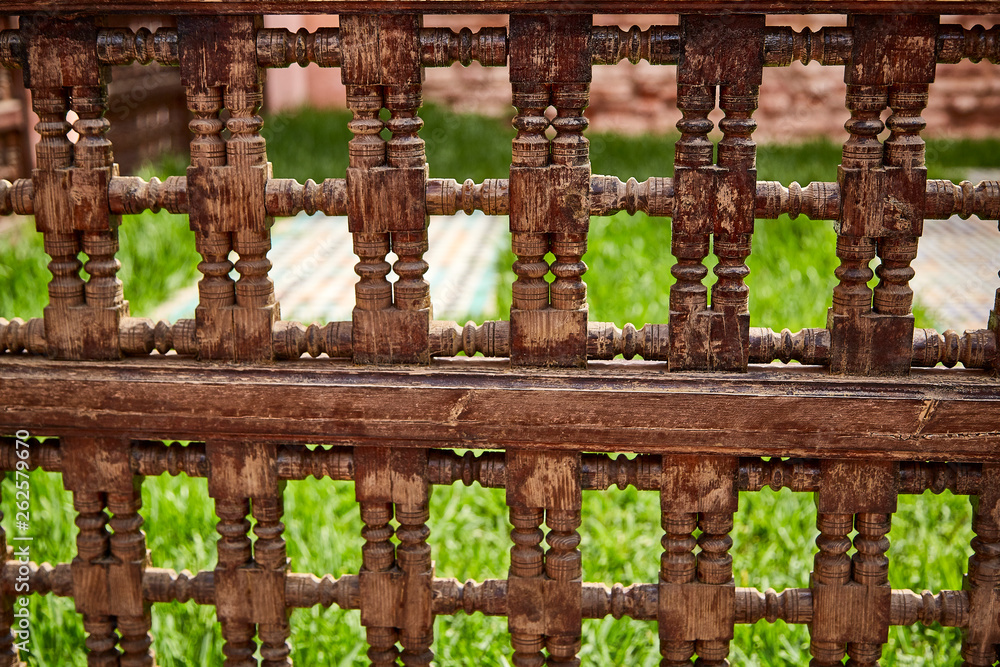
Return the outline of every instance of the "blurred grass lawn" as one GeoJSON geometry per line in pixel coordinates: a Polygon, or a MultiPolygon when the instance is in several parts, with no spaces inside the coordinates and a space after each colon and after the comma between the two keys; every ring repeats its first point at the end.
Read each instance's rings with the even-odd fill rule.
{"type": "MultiPolygon", "coordinates": [[[[783,219],[757,222],[750,265],[751,308],[754,324],[773,328],[823,326],[835,279],[835,236],[830,223],[783,219]]],[[[671,263],[667,220],[621,214],[592,220],[587,276],[592,321],[666,322],[671,263]]],[[[732,548],[736,585],[778,589],[807,586],[814,551],[815,513],[811,495],[766,491],[741,494],[732,548]]],[[[891,535],[890,580],[894,588],[958,589],[970,549],[970,507],[967,497],[901,496],[891,535]]],[[[660,552],[659,495],[631,490],[584,494],[582,544],[585,580],[609,583],[656,582],[660,552]]],[[[437,487],[432,497],[431,542],[439,576],[478,579],[504,577],[509,563],[509,528],[502,490],[437,487]]],[[[289,482],[286,494],[286,534],[293,571],[337,574],[357,572],[360,564],[360,521],[351,482],[289,482]]],[[[154,566],[195,571],[212,568],[215,560],[215,518],[204,480],[163,476],[145,481],[143,488],[145,527],[154,566]]],[[[122,229],[121,275],[134,314],[143,315],[171,292],[195,279],[198,259],[184,216],[146,214],[127,217],[122,229]]],[[[513,131],[502,120],[456,115],[429,105],[422,112],[431,176],[481,180],[507,175],[513,131]]],[[[275,177],[318,180],[345,173],[347,113],[304,111],[271,117],[264,126],[275,177]]],[[[221,665],[221,641],[212,608],[178,603],[153,607],[155,646],[160,666],[221,665]]],[[[292,612],[293,659],[300,665],[366,665],[357,612],[314,609],[292,612]]],[[[40,317],[48,276],[41,240],[29,227],[0,248],[0,280],[10,288],[0,291],[0,316],[40,317]]],[[[505,619],[458,615],[436,619],[434,648],[439,664],[508,665],[509,652],[505,619]]],[[[656,665],[659,661],[655,623],[612,619],[584,621],[583,660],[594,665],[656,665]]],[[[34,558],[54,563],[73,558],[75,533],[71,499],[56,474],[33,473],[34,558]]],[[[591,134],[593,172],[628,177],[668,176],[672,173],[673,138],[591,134]]],[[[70,600],[48,597],[32,601],[33,665],[84,665],[82,626],[70,600]]],[[[806,627],[762,623],[737,627],[730,660],[741,665],[805,664],[809,659],[806,627]]],[[[782,181],[835,180],[841,149],[827,141],[790,146],[760,146],[757,178],[782,181]]],[[[959,632],[936,626],[892,629],[882,665],[939,665],[958,662],[959,632]]],[[[994,165],[1000,141],[931,141],[929,177],[960,179],[965,168],[994,165]]],[[[504,282],[499,290],[500,312],[507,316],[511,255],[500,258],[504,282]]],[[[168,160],[144,172],[144,176],[183,173],[183,160],[168,160]]],[[[917,326],[931,326],[927,314],[917,309],[917,326]]]]}

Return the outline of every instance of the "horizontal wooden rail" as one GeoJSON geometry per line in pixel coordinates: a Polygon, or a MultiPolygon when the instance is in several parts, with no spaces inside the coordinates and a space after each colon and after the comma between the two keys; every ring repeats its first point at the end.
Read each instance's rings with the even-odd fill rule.
{"type": "MultiPolygon", "coordinates": [[[[681,37],[678,26],[656,25],[644,30],[634,27],[626,31],[616,26],[594,26],[591,34],[594,65],[645,61],[657,65],[676,65],[680,54],[681,37]]],[[[468,28],[456,32],[448,28],[425,28],[420,31],[421,65],[425,67],[446,67],[458,62],[466,66],[475,61],[484,66],[506,66],[508,56],[507,29],[486,27],[474,33],[468,28]]],[[[794,62],[842,66],[849,60],[853,47],[851,27],[829,27],[797,31],[788,27],[771,27],[766,31],[764,45],[764,66],[787,66],[794,62]]],[[[323,67],[340,67],[342,61],[339,28],[300,29],[296,33],[280,27],[258,30],[256,46],[258,66],[277,68],[315,63],[323,67]]],[[[154,62],[166,66],[179,66],[178,31],[174,28],[142,29],[108,28],[98,31],[97,44],[99,62],[106,65],[121,66],[137,62],[144,65],[154,62]]],[[[967,29],[957,25],[942,25],[939,29],[936,48],[938,63],[956,63],[962,60],[1000,62],[1000,29],[978,26],[967,29]]],[[[0,66],[19,67],[23,56],[22,40],[18,30],[0,30],[0,66]]]]}
{"type": "MultiPolygon", "coordinates": [[[[612,215],[622,211],[668,217],[674,213],[674,178],[653,177],[640,182],[632,178],[624,182],[617,177],[594,175],[590,187],[591,215],[612,215]]],[[[836,182],[815,182],[802,186],[794,182],[787,187],[775,181],[758,181],[756,185],[755,218],[774,219],[786,214],[793,218],[803,215],[814,220],[834,220],[840,212],[840,190],[836,182]]],[[[268,215],[291,216],[303,211],[311,215],[318,212],[334,216],[346,216],[349,205],[346,178],[328,178],[318,184],[311,179],[302,184],[293,179],[271,179],[266,183],[265,204],[268,215]]],[[[481,211],[488,215],[504,216],[509,214],[509,179],[489,179],[479,184],[469,179],[461,183],[453,179],[428,179],[426,189],[426,211],[428,215],[450,215],[460,212],[481,211]]],[[[114,176],[108,181],[109,212],[117,214],[136,214],[148,210],[154,212],[162,210],[176,214],[188,213],[187,180],[183,175],[165,179],[114,176]]],[[[955,215],[965,218],[975,215],[985,220],[996,220],[1000,215],[1000,181],[990,180],[974,183],[932,179],[927,181],[924,218],[928,220],[943,220],[955,215]]],[[[33,192],[32,179],[18,179],[14,183],[0,179],[0,214],[33,215],[33,192]]]]}
{"type": "MultiPolygon", "coordinates": [[[[593,13],[660,14],[707,12],[720,13],[748,13],[765,11],[770,14],[855,13],[863,14],[901,12],[915,14],[987,14],[1000,12],[1000,2],[978,0],[915,0],[910,2],[887,0],[826,0],[820,3],[807,0],[725,0],[590,0],[583,6],[558,0],[234,0],[223,4],[210,0],[108,0],[100,6],[101,12],[142,14],[159,13],[181,13],[194,15],[287,14],[331,14],[361,12],[414,12],[439,14],[458,13],[464,14],[525,12],[578,13],[583,10],[593,13]]],[[[47,0],[43,5],[27,0],[10,0],[3,6],[3,13],[22,14],[44,10],[69,14],[94,11],[94,3],[83,0],[47,0]]]]}
{"type": "MultiPolygon", "coordinates": [[[[581,489],[587,491],[605,491],[614,486],[621,490],[631,487],[641,491],[662,490],[662,456],[644,454],[632,456],[588,453],[581,456],[581,489]]],[[[737,467],[736,488],[740,491],[759,491],[766,487],[774,491],[785,489],[799,493],[814,493],[821,489],[822,465],[821,459],[790,459],[741,457],[737,467]]],[[[484,488],[506,488],[506,457],[503,451],[466,452],[462,454],[447,449],[430,449],[427,458],[428,483],[438,485],[477,484],[484,488]]],[[[911,461],[901,463],[898,472],[898,493],[920,495],[929,490],[937,494],[947,491],[957,495],[979,495],[982,472],[981,463],[911,461]]],[[[328,479],[342,481],[355,480],[354,447],[342,446],[308,448],[296,445],[280,445],[276,457],[276,473],[282,480],[328,479]]],[[[194,442],[184,444],[137,440],[131,443],[130,466],[133,473],[142,476],[177,475],[182,473],[189,477],[208,477],[211,471],[205,444],[194,442]]],[[[27,469],[63,473],[63,446],[58,438],[38,439],[27,440],[32,453],[27,469]]],[[[16,439],[0,437],[0,464],[13,469],[18,461],[16,439]]]]}
{"type": "MultiPolygon", "coordinates": [[[[954,366],[959,363],[970,369],[989,369],[995,363],[998,353],[996,334],[988,329],[959,332],[950,329],[941,334],[933,329],[914,329],[911,365],[915,367],[954,366]]],[[[670,333],[665,324],[647,324],[638,330],[632,323],[619,328],[613,323],[589,322],[586,358],[593,360],[632,359],[637,356],[649,361],[666,360],[670,333]]],[[[795,332],[785,329],[779,332],[751,326],[749,336],[749,362],[756,364],[797,361],[806,365],[829,365],[831,340],[829,329],[805,329],[795,332]]],[[[297,359],[305,355],[313,357],[350,358],[352,353],[352,321],[305,325],[289,320],[273,324],[273,343],[277,359],[297,359]]],[[[508,357],[510,353],[510,329],[508,321],[487,321],[480,325],[470,322],[463,326],[447,321],[432,321],[429,334],[431,357],[473,356],[477,354],[487,357],[508,357]]],[[[126,356],[146,356],[155,351],[162,355],[171,352],[184,356],[195,356],[198,352],[194,319],[177,320],[174,324],[142,318],[124,318],[120,325],[120,348],[126,356]]],[[[43,319],[34,318],[26,322],[18,318],[8,321],[0,317],[0,352],[46,354],[43,319]]]]}
{"type": "MultiPolygon", "coordinates": [[[[945,627],[967,628],[969,609],[968,592],[945,589],[937,593],[893,589],[891,593],[889,625],[938,624],[945,627]]],[[[813,592],[809,589],[761,590],[736,586],[733,611],[736,624],[752,624],[759,621],[807,624],[813,621],[813,592]]],[[[431,584],[434,615],[445,615],[481,613],[488,616],[507,616],[507,580],[459,581],[453,578],[434,578],[431,584]]],[[[582,586],[582,617],[592,619],[629,617],[638,620],[657,620],[658,585],[640,583],[627,586],[585,582],[582,586]]],[[[327,575],[320,578],[312,574],[288,572],[285,584],[285,599],[289,608],[336,607],[347,610],[360,608],[360,583],[358,575],[345,575],[337,578],[327,575]]],[[[143,600],[156,603],[193,601],[202,605],[216,605],[214,571],[202,571],[194,574],[149,566],[142,574],[143,600]]],[[[32,594],[73,597],[71,564],[27,563],[27,582],[32,594]]],[[[16,581],[26,581],[17,563],[9,561],[4,567],[0,584],[5,594],[14,594],[16,581]]]]}
{"type": "Polygon", "coordinates": [[[539,370],[512,376],[491,360],[436,361],[429,369],[363,369],[332,360],[321,365],[289,362],[273,368],[226,368],[177,359],[135,359],[114,364],[8,357],[0,367],[0,431],[26,430],[60,436],[82,428],[95,434],[127,436],[136,439],[201,439],[206,432],[228,437],[322,444],[392,443],[409,448],[461,442],[466,447],[531,447],[543,441],[548,448],[592,451],[679,452],[743,456],[870,457],[898,460],[981,461],[995,457],[1000,445],[1000,388],[987,375],[931,370],[915,371],[907,379],[841,378],[805,367],[789,370],[753,367],[747,374],[664,373],[625,362],[594,362],[590,373],[539,370]],[[876,405],[880,416],[875,424],[867,416],[876,405]],[[266,416],[248,408],[267,404],[266,416]],[[718,414],[731,415],[724,423],[715,418],[718,414]]]}

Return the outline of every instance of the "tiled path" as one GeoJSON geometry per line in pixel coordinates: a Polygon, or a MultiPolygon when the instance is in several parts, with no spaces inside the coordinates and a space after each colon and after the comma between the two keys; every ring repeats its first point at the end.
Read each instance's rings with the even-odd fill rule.
{"type": "Polygon", "coordinates": [[[996,221],[982,221],[974,217],[964,221],[957,216],[945,221],[925,221],[924,234],[919,243],[918,257],[912,264],[916,274],[911,283],[917,301],[927,309],[941,331],[951,328],[957,331],[986,328],[990,310],[994,307],[995,292],[1000,285],[1000,235],[996,221]]]}
{"type": "MultiPolygon", "coordinates": [[[[352,248],[346,217],[310,216],[301,214],[294,218],[277,220],[272,230],[272,250],[267,254],[273,265],[270,275],[273,280],[283,319],[306,323],[350,320],[354,301],[354,286],[358,279],[353,269],[357,261],[352,248]]],[[[508,238],[506,218],[490,218],[477,211],[474,215],[432,216],[429,228],[429,251],[424,256],[430,267],[425,276],[430,283],[435,319],[460,319],[475,317],[478,321],[496,316],[495,292],[497,283],[496,258],[508,238]]],[[[154,315],[158,319],[173,320],[192,317],[198,298],[196,286],[192,285],[158,308],[154,315]]],[[[395,255],[390,254],[389,263],[395,262],[395,255]]]]}
{"type": "MultiPolygon", "coordinates": [[[[964,220],[956,216],[944,221],[926,221],[916,260],[911,264],[916,274],[911,284],[918,302],[929,310],[940,331],[951,328],[959,332],[969,329],[980,329],[987,327],[989,312],[994,306],[995,293],[1000,284],[1000,232],[996,221],[982,221],[975,217],[964,220]]],[[[974,183],[984,180],[1000,178],[1000,171],[970,171],[968,180],[974,183]]]]}

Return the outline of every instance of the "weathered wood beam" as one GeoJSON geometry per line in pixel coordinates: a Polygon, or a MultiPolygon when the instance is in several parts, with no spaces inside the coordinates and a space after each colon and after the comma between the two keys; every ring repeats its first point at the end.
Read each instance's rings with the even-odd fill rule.
{"type": "Polygon", "coordinates": [[[81,431],[140,439],[201,439],[205,434],[291,443],[348,444],[376,443],[423,447],[444,445],[477,448],[534,447],[591,451],[676,452],[748,456],[849,457],[904,460],[982,461],[1000,454],[1000,387],[987,374],[975,371],[960,374],[932,369],[895,379],[830,377],[820,367],[785,368],[752,366],[748,374],[663,373],[658,362],[592,362],[590,372],[533,370],[511,376],[504,362],[460,358],[432,363],[431,368],[361,369],[344,362],[289,362],[271,367],[208,366],[179,358],[149,357],[115,363],[61,362],[11,355],[0,362],[0,430],[28,429],[35,435],[63,435],[81,431]]]}

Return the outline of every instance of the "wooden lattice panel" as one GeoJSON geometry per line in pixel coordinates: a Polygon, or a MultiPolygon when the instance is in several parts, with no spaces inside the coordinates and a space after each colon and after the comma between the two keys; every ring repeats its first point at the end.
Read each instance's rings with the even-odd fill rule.
{"type": "MultiPolygon", "coordinates": [[[[939,63],[1000,59],[998,31],[948,26],[934,12],[1000,10],[991,2],[824,2],[824,11],[852,12],[847,27],[795,32],[744,3],[646,2],[640,11],[681,11],[678,24],[628,30],[594,25],[592,11],[633,11],[637,3],[596,2],[543,15],[549,2],[313,2],[307,9],[340,14],[337,29],[265,29],[256,11],[305,5],[146,1],[140,9],[176,15],[176,28],[110,28],[88,3],[54,3],[44,15],[16,0],[2,10],[21,13],[18,28],[0,31],[0,65],[21,70],[40,124],[32,177],[0,182],[0,213],[34,214],[53,276],[43,319],[0,319],[0,433],[42,436],[26,446],[15,436],[0,441],[0,469],[60,471],[77,513],[77,556],[70,564],[26,564],[31,593],[72,597],[83,619],[90,665],[152,665],[150,626],[156,603],[190,599],[216,608],[228,665],[289,665],[289,610],[320,605],[359,609],[373,665],[430,665],[434,616],[475,612],[507,617],[515,666],[579,664],[582,619],[627,616],[657,623],[662,665],[725,665],[736,624],[782,621],[810,626],[812,665],[877,665],[891,626],[934,622],[963,629],[965,665],[994,665],[1000,640],[1000,387],[1000,302],[977,331],[914,329],[910,282],[924,222],[956,215],[1000,218],[1000,184],[927,180],[921,118],[939,63]],[[843,156],[835,183],[785,184],[757,181],[753,134],[765,67],[798,62],[844,67],[847,89],[843,156]],[[475,182],[428,178],[420,110],[423,68],[473,62],[508,68],[515,114],[509,178],[475,182]],[[673,178],[626,179],[592,173],[586,131],[592,67],[623,60],[677,67],[679,130],[673,178]],[[787,214],[836,221],[839,266],[827,327],[777,333],[752,321],[746,278],[755,220],[787,214]],[[588,321],[585,277],[589,217],[620,211],[671,217],[673,265],[669,322],[636,326],[588,321]],[[294,64],[339,68],[351,113],[348,171],[301,183],[272,174],[260,116],[266,69],[294,64]],[[508,216],[515,271],[510,319],[464,325],[434,320],[426,271],[428,215],[461,211],[508,216]],[[303,325],[282,320],[267,260],[272,219],[301,211],[346,215],[359,275],[352,321],[303,325]],[[184,177],[147,181],[120,173],[107,137],[108,81],[114,67],[155,62],[178,69],[191,121],[190,165],[184,177]],[[161,210],[188,214],[200,259],[199,305],[191,318],[168,323],[130,317],[116,258],[121,214],[161,210]],[[735,586],[730,546],[739,493],[766,487],[816,494],[818,539],[809,587],[776,592],[735,586]],[[964,590],[923,593],[890,588],[886,538],[899,495],[930,489],[971,496],[975,537],[964,590]],[[428,525],[431,487],[458,482],[505,489],[512,541],[508,578],[475,583],[435,577],[428,525]],[[663,553],[656,582],[611,587],[583,581],[582,494],[615,486],[660,493],[663,553]],[[364,543],[358,573],[298,573],[285,555],[283,484],[309,477],[354,480],[364,543]],[[194,575],[156,568],[140,526],[142,477],[180,472],[206,479],[218,519],[217,566],[194,575]],[[509,28],[472,31],[423,27],[421,12],[509,12],[509,28]],[[717,257],[713,289],[704,284],[710,252],[717,257]],[[714,110],[723,112],[717,146],[711,139],[714,110]],[[910,370],[962,362],[965,370],[910,370]],[[452,359],[461,352],[506,360],[452,359]],[[489,450],[458,456],[455,447],[489,450]]],[[[17,565],[10,555],[0,574],[0,665],[20,664],[11,632],[17,565]]],[[[771,2],[772,11],[815,10],[814,4],[771,2]]]]}

